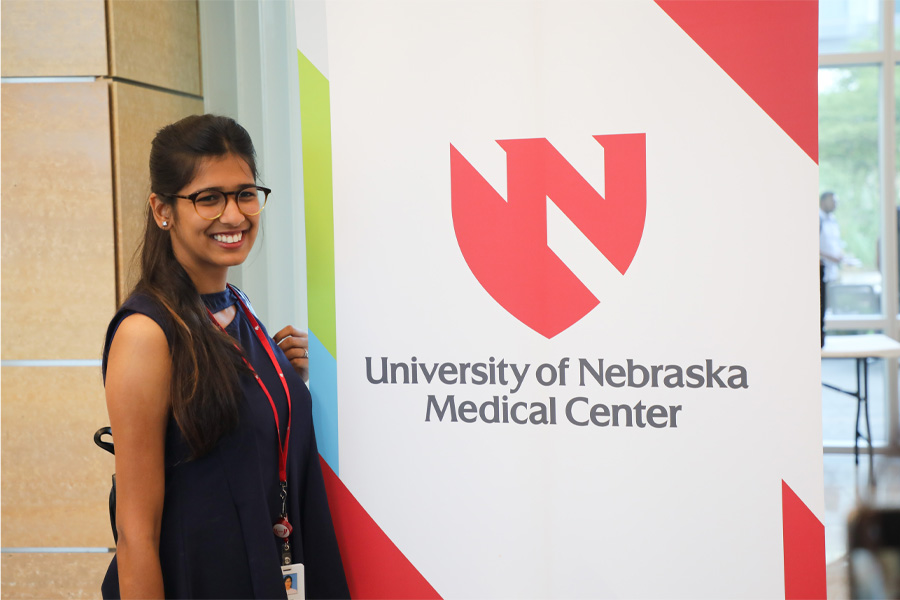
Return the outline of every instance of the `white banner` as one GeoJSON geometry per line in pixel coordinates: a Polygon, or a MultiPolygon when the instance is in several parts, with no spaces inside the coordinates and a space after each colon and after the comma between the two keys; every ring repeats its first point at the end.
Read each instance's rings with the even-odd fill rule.
{"type": "MultiPolygon", "coordinates": [[[[298,3],[298,19],[317,13],[328,49],[299,47],[328,81],[333,191],[338,474],[343,485],[435,591],[443,597],[789,597],[785,550],[788,540],[783,482],[805,503],[812,521],[823,516],[814,200],[818,191],[816,158],[746,88],[734,70],[699,44],[664,3],[634,2],[366,2],[298,3]]],[[[796,101],[815,111],[815,87],[796,101]]]]}

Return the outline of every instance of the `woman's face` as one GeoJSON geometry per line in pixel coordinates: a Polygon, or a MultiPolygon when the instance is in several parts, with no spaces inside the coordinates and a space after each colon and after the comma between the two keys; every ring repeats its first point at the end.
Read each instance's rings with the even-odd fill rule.
{"type": "MultiPolygon", "coordinates": [[[[167,208],[174,211],[169,224],[173,249],[177,259],[191,277],[201,294],[223,290],[228,267],[241,264],[248,256],[256,237],[260,216],[247,216],[240,212],[233,195],[228,195],[223,215],[212,221],[202,218],[188,199],[175,199],[175,204],[167,208]]],[[[202,159],[193,180],[177,193],[183,197],[202,190],[215,189],[225,192],[235,192],[256,183],[247,162],[233,153],[222,157],[213,157],[202,159]]]]}

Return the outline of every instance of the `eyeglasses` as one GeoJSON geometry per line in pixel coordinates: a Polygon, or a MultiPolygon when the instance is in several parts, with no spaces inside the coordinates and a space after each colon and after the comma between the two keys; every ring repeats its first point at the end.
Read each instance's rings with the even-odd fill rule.
{"type": "Polygon", "coordinates": [[[250,186],[234,192],[225,192],[211,189],[198,191],[186,196],[174,194],[164,194],[170,197],[186,199],[191,201],[197,214],[205,220],[216,220],[224,214],[227,204],[228,196],[233,196],[240,212],[246,216],[254,216],[260,213],[266,205],[268,196],[272,191],[268,188],[257,186],[250,186]]]}

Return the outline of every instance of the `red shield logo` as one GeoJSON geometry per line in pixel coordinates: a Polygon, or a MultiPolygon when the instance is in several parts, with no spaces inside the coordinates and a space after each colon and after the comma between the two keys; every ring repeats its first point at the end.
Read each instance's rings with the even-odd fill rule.
{"type": "Polygon", "coordinates": [[[547,245],[546,203],[548,196],[620,273],[624,274],[630,266],[641,240],[646,215],[646,161],[645,134],[592,136],[604,148],[605,198],[596,191],[545,138],[496,141],[506,151],[508,199],[504,199],[451,144],[451,189],[453,224],[462,254],[472,272],[490,296],[521,322],[549,339],[574,324],[599,304],[598,300],[547,245]]]}

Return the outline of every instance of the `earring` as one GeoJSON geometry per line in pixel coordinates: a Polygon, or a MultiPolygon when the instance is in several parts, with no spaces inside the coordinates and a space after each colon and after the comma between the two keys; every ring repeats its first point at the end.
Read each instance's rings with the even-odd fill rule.
{"type": "Polygon", "coordinates": [[[168,222],[167,221],[163,221],[162,223],[162,227],[165,228],[168,226],[168,222]]]}

